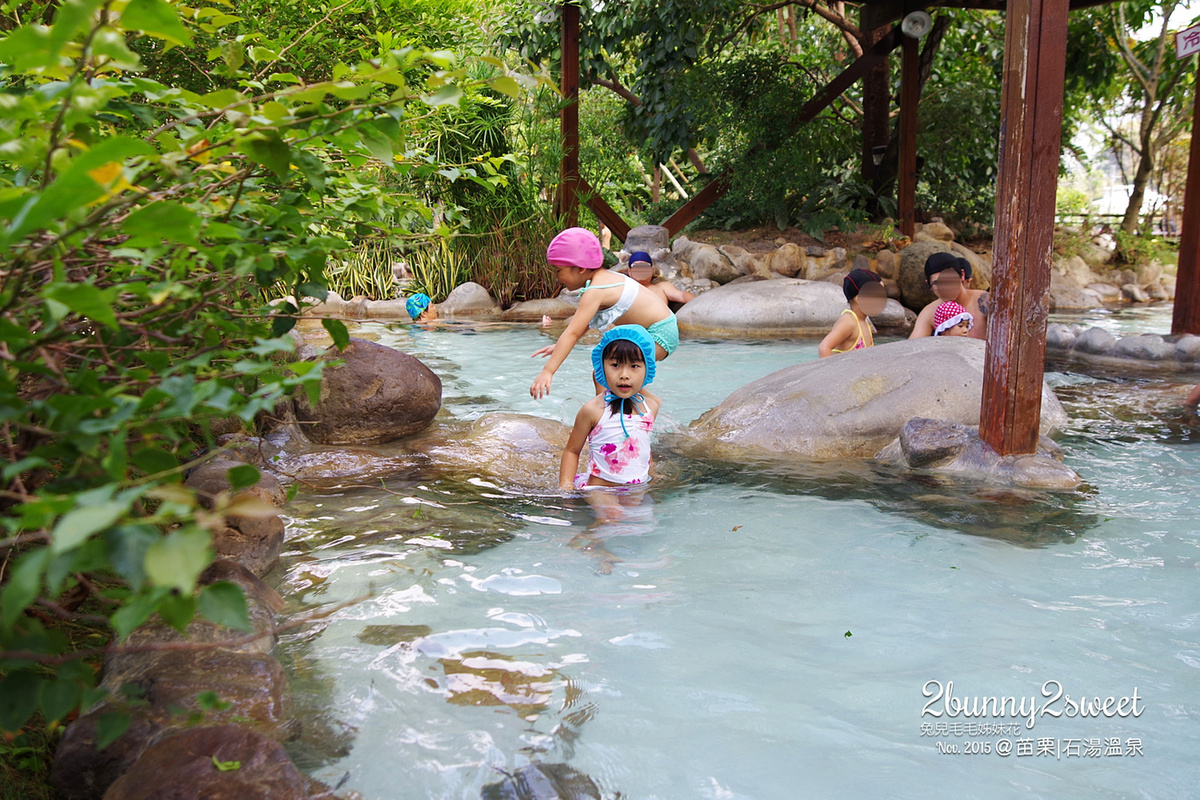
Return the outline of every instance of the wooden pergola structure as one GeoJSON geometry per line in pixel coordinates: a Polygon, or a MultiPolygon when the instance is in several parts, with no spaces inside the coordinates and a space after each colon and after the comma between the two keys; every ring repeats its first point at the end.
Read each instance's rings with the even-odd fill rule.
{"type": "MultiPolygon", "coordinates": [[[[899,26],[886,27],[913,11],[936,6],[1007,11],[1002,96],[1001,140],[994,234],[994,264],[980,429],[980,437],[1001,455],[1036,453],[1040,419],[1062,115],[1069,10],[1105,4],[1114,0],[950,0],[923,3],[912,0],[863,0],[861,28],[875,32],[875,43],[783,124],[791,131],[810,121],[851,85],[880,65],[897,46],[902,48],[899,162],[897,189],[901,231],[911,237],[914,227],[919,54],[918,40],[904,35],[899,26]]],[[[631,228],[578,173],[579,8],[564,1],[560,10],[562,53],[562,91],[567,101],[561,119],[564,150],[560,179],[559,210],[574,225],[579,202],[583,202],[623,241],[631,228]]],[[[1186,191],[1173,326],[1173,333],[1200,333],[1200,135],[1193,134],[1186,191]]],[[[663,223],[672,237],[729,189],[729,174],[718,176],[663,223]]],[[[1194,119],[1200,119],[1200,95],[1197,91],[1194,119]]]]}

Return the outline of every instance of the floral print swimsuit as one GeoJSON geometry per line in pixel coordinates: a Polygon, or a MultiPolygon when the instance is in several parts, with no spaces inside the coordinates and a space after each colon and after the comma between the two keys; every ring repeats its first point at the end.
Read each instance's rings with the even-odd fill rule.
{"type": "Polygon", "coordinates": [[[602,416],[589,435],[590,458],[587,473],[576,475],[576,485],[581,488],[592,475],[614,484],[627,485],[643,484],[649,480],[650,440],[654,419],[643,401],[640,405],[644,411],[628,415],[614,414],[610,406],[606,405],[602,416]]]}

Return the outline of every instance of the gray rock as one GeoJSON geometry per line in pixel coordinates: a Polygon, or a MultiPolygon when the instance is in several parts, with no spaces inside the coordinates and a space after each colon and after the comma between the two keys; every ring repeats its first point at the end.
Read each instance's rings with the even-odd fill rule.
{"type": "Polygon", "coordinates": [[[622,250],[630,253],[638,251],[644,251],[654,256],[656,251],[669,249],[671,247],[669,230],[665,227],[660,225],[642,225],[631,228],[623,244],[622,250]]]}
{"type": "Polygon", "coordinates": [[[686,235],[681,235],[674,240],[671,246],[671,252],[676,259],[690,263],[692,253],[699,243],[693,242],[686,235]]]}
{"type": "Polygon", "coordinates": [[[1177,276],[1165,274],[1159,278],[1159,283],[1166,292],[1168,300],[1174,300],[1176,295],[1177,276]]]}
{"type": "Polygon", "coordinates": [[[1117,342],[1112,351],[1112,355],[1143,360],[1153,361],[1174,358],[1175,347],[1164,341],[1161,336],[1154,334],[1142,334],[1123,337],[1117,342]]]}
{"type": "Polygon", "coordinates": [[[557,421],[528,415],[495,412],[483,415],[472,423],[448,422],[436,426],[420,436],[407,440],[404,444],[424,454],[441,469],[475,477],[484,477],[506,486],[546,489],[557,489],[561,454],[570,432],[567,426],[557,421]]]}
{"type": "MultiPolygon", "coordinates": [[[[703,294],[680,309],[677,316],[681,332],[694,336],[748,336],[757,337],[825,335],[847,305],[840,286],[828,283],[783,278],[776,280],[735,282],[703,294]]],[[[889,301],[884,312],[873,321],[880,326],[902,326],[904,322],[903,308],[894,301],[889,301]]]]}
{"type": "Polygon", "coordinates": [[[1054,259],[1051,270],[1052,280],[1073,288],[1083,288],[1099,281],[1099,276],[1094,273],[1083,259],[1076,255],[1065,257],[1061,256],[1054,259]]]}
{"type": "Polygon", "coordinates": [[[919,231],[929,236],[933,240],[945,242],[952,242],[955,238],[955,232],[942,222],[931,222],[918,226],[919,231]]]}
{"type": "Polygon", "coordinates": [[[1154,301],[1166,301],[1171,299],[1171,295],[1161,283],[1155,282],[1147,285],[1145,289],[1147,296],[1154,301]]]}
{"type": "Polygon", "coordinates": [[[559,298],[548,298],[519,302],[515,304],[501,314],[501,319],[507,321],[532,322],[540,322],[543,316],[548,316],[552,319],[564,319],[573,315],[577,307],[559,298]]]}
{"type": "Polygon", "coordinates": [[[990,255],[977,253],[956,242],[950,242],[952,252],[966,259],[972,267],[971,288],[981,290],[988,290],[992,287],[993,265],[990,255]]]}
{"type": "Polygon", "coordinates": [[[895,280],[897,276],[898,266],[898,259],[895,253],[889,250],[880,250],[876,255],[876,270],[879,275],[886,280],[895,280]]]}
{"type": "Polygon", "coordinates": [[[1122,295],[1120,289],[1107,283],[1099,282],[1087,284],[1085,288],[1097,294],[1105,304],[1120,302],[1122,295]]]}
{"type": "Polygon", "coordinates": [[[767,265],[770,270],[786,277],[795,277],[804,273],[807,260],[805,252],[799,245],[792,243],[785,243],[770,254],[767,260],[767,265]]]}
{"type": "Polygon", "coordinates": [[[490,316],[499,314],[501,309],[484,287],[477,283],[468,281],[452,290],[445,300],[437,305],[438,317],[469,317],[490,316]]]}
{"type": "Polygon", "coordinates": [[[1050,304],[1053,309],[1089,309],[1103,306],[1103,299],[1097,294],[1087,289],[1061,286],[1057,288],[1051,288],[1050,295],[1050,304]]]}
{"type": "Polygon", "coordinates": [[[690,268],[690,277],[697,279],[708,279],[720,284],[728,283],[744,273],[714,246],[705,244],[698,244],[690,250],[690,258],[686,260],[690,268]]]}
{"type": "Polygon", "coordinates": [[[482,789],[481,800],[599,800],[602,796],[599,789],[589,777],[565,764],[532,763],[516,771],[499,782],[485,785],[482,789]]]}
{"type": "Polygon", "coordinates": [[[1157,282],[1163,273],[1163,264],[1157,260],[1153,260],[1146,264],[1138,265],[1136,273],[1136,283],[1140,285],[1146,285],[1157,282]]]}
{"type": "Polygon", "coordinates": [[[1182,334],[1174,344],[1176,358],[1181,361],[1192,362],[1200,359],[1200,336],[1189,334],[1182,334]]]}
{"type": "Polygon", "coordinates": [[[720,252],[744,275],[755,276],[766,278],[771,277],[770,271],[764,263],[758,258],[741,247],[726,245],[719,248],[720,252]]]}
{"type": "Polygon", "coordinates": [[[918,312],[937,298],[928,285],[924,271],[925,261],[935,252],[954,252],[950,245],[943,242],[932,241],[913,243],[899,252],[900,263],[897,281],[901,290],[903,305],[918,312]]]}
{"type": "Polygon", "coordinates": [[[1075,342],[1074,349],[1080,352],[1101,355],[1110,354],[1117,342],[1116,338],[1107,330],[1097,327],[1093,327],[1079,334],[1075,342]]]}
{"type": "Polygon", "coordinates": [[[411,321],[406,306],[406,299],[392,299],[377,301],[367,301],[365,307],[365,318],[404,321],[411,321]]]}
{"type": "Polygon", "coordinates": [[[1146,292],[1139,286],[1133,283],[1126,283],[1121,288],[1122,295],[1131,302],[1140,303],[1149,302],[1150,299],[1146,292]]]}
{"type": "Polygon", "coordinates": [[[908,421],[901,430],[899,440],[904,457],[908,465],[915,468],[934,466],[959,454],[968,445],[970,428],[962,424],[924,418],[917,418],[908,421]]]}
{"type": "Polygon", "coordinates": [[[441,406],[441,380],[422,363],[412,356],[382,345],[351,338],[349,345],[339,353],[335,349],[325,355],[326,361],[341,360],[345,363],[336,366],[326,365],[322,378],[319,400],[314,407],[303,392],[297,394],[294,403],[297,420],[304,424],[305,436],[319,444],[372,444],[390,441],[416,432],[427,426],[441,406]]]}
{"type": "Polygon", "coordinates": [[[1070,350],[1075,341],[1076,336],[1068,326],[1057,323],[1051,323],[1047,326],[1046,337],[1046,345],[1048,349],[1059,350],[1070,350]]]}
{"type": "Polygon", "coordinates": [[[819,258],[823,257],[827,254],[827,250],[823,247],[816,245],[809,245],[805,247],[807,257],[819,258]]]}
{"type": "Polygon", "coordinates": [[[1068,491],[1077,489],[1082,481],[1077,473],[1062,463],[1062,450],[1045,436],[1039,437],[1037,453],[1002,457],[980,440],[977,430],[969,426],[946,421],[916,418],[905,423],[899,438],[878,453],[875,460],[910,469],[921,469],[937,475],[946,475],[984,483],[1030,488],[1068,491]],[[918,444],[905,448],[905,439],[916,440],[918,444]]]}
{"type": "MultiPolygon", "coordinates": [[[[930,337],[894,342],[782,369],[737,390],[718,406],[691,424],[680,447],[700,457],[742,462],[751,460],[869,458],[898,436],[904,424],[915,417],[943,419],[968,425],[978,425],[983,382],[985,342],[969,338],[930,337]]],[[[1052,391],[1043,387],[1041,427],[1045,433],[1066,423],[1066,415],[1052,391]]]]}

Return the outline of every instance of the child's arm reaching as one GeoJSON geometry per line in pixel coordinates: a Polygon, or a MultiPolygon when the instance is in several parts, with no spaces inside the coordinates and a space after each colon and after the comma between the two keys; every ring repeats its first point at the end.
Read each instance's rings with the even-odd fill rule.
{"type": "MultiPolygon", "coordinates": [[[[594,293],[585,293],[581,299],[579,307],[570,320],[566,329],[559,337],[550,354],[549,360],[535,379],[530,390],[531,396],[538,399],[549,394],[553,376],[577,342],[586,332],[590,321],[598,310],[598,299],[594,293]]],[[[533,356],[545,355],[549,348],[543,348],[534,352],[533,356]]]]}
{"type": "Polygon", "coordinates": [[[577,415],[574,426],[562,454],[560,465],[560,490],[569,491],[574,490],[574,478],[578,470],[578,464],[583,445],[589,433],[599,420],[602,410],[603,399],[596,397],[586,402],[577,415]]]}

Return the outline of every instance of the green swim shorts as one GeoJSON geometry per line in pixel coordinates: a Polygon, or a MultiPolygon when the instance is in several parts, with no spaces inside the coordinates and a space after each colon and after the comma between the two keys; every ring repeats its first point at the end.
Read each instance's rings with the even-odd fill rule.
{"type": "Polygon", "coordinates": [[[669,316],[649,326],[647,330],[652,339],[664,349],[669,356],[679,346],[679,334],[677,320],[673,313],[669,316]]]}

